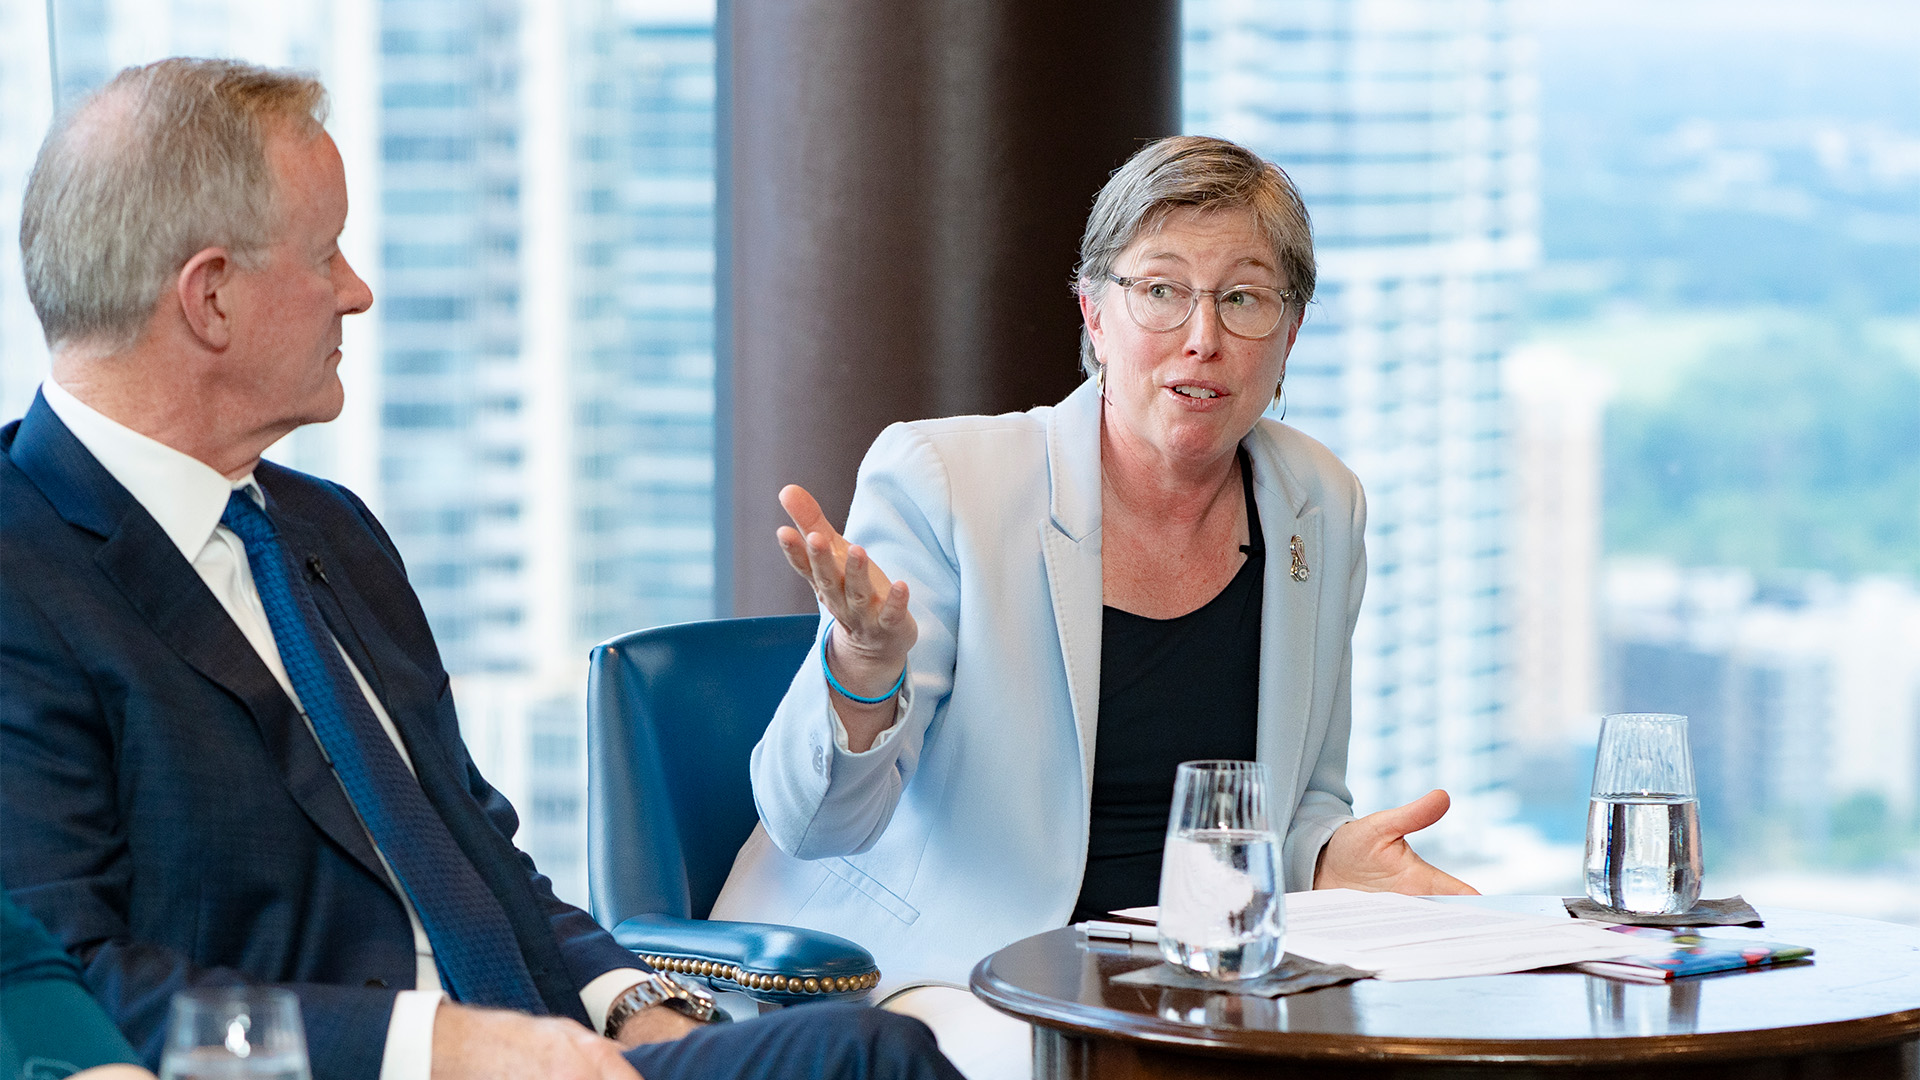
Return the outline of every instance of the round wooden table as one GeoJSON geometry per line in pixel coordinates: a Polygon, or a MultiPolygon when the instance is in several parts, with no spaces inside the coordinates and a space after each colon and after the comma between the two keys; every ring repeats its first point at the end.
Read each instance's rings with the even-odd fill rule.
{"type": "MultiPolygon", "coordinates": [[[[1391,984],[1370,980],[1274,999],[1111,983],[1111,977],[1160,962],[1156,946],[1088,941],[1068,928],[1016,942],[983,960],[972,973],[972,991],[994,1007],[1033,1024],[1035,1080],[1280,1077],[1379,1080],[1419,1077],[1577,1077],[1583,1080],[1868,1080],[1920,1080],[1920,928],[1790,909],[1767,909],[1765,928],[1709,928],[1705,934],[1812,946],[1814,960],[1773,969],[1692,977],[1669,984],[1639,984],[1563,970],[1391,984]]],[[[1480,900],[1506,909],[1565,914],[1555,897],[1505,897],[1480,900]]]]}

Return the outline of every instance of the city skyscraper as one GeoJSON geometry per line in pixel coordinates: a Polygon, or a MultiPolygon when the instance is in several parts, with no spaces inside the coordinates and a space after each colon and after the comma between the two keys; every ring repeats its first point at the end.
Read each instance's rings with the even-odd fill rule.
{"type": "Polygon", "coordinates": [[[709,615],[712,589],[712,355],[713,53],[710,6],[654,3],[472,4],[450,0],[381,0],[381,255],[386,297],[376,307],[383,348],[381,485],[390,523],[453,671],[504,672],[578,667],[591,643],[631,628],[709,615]]]}
{"type": "Polygon", "coordinates": [[[1318,291],[1288,368],[1284,418],[1328,444],[1360,476],[1369,496],[1367,596],[1355,638],[1353,735],[1348,775],[1361,811],[1391,806],[1443,785],[1456,801],[1441,834],[1464,846],[1478,827],[1512,811],[1502,783],[1511,650],[1507,606],[1507,420],[1499,375],[1523,272],[1536,258],[1535,102],[1528,41],[1511,0],[1462,0],[1437,4],[1186,0],[1183,92],[1187,130],[1240,140],[1288,170],[1313,214],[1320,265],[1318,291]]]}
{"type": "Polygon", "coordinates": [[[1512,539],[1512,716],[1507,728],[1521,756],[1562,754],[1570,742],[1593,743],[1601,701],[1600,674],[1601,648],[1598,611],[1601,549],[1603,415],[1610,390],[1607,379],[1561,348],[1537,346],[1515,349],[1506,359],[1503,384],[1512,410],[1512,510],[1508,532],[1512,539]]]}

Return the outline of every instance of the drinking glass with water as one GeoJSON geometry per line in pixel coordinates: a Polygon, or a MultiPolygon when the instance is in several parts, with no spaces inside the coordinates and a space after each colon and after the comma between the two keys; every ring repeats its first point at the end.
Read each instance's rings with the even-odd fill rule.
{"type": "Polygon", "coordinates": [[[1702,862],[1695,778],[1687,735],[1687,716],[1628,712],[1603,717],[1593,782],[1586,846],[1586,891],[1593,903],[1615,910],[1640,914],[1674,914],[1690,910],[1699,898],[1702,862]]]}
{"type": "Polygon", "coordinates": [[[297,997],[283,988],[237,987],[189,989],[176,994],[172,1001],[160,1072],[161,1080],[310,1080],[309,1062],[297,997]]]}
{"type": "Polygon", "coordinates": [[[1162,954],[1169,963],[1201,975],[1226,980],[1257,978],[1280,963],[1284,897],[1280,864],[1280,842],[1269,820],[1269,780],[1265,765],[1246,761],[1195,761],[1178,766],[1159,894],[1159,938],[1162,954]]]}

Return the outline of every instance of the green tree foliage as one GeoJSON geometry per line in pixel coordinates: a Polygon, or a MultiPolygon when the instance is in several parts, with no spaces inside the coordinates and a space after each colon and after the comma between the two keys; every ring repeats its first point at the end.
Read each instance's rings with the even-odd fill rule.
{"type": "Polygon", "coordinates": [[[1688,372],[1664,402],[1619,404],[1607,416],[1606,537],[1612,552],[1666,556],[1688,565],[1742,566],[1757,570],[1822,570],[1845,576],[1870,572],[1920,573],[1920,375],[1890,352],[1874,349],[1848,327],[1831,325],[1763,339],[1754,346],[1717,351],[1688,372]]]}
{"type": "Polygon", "coordinates": [[[1830,865],[1848,869],[1873,869],[1899,866],[1920,838],[1920,828],[1913,822],[1902,822],[1892,812],[1884,796],[1876,792],[1860,792],[1847,797],[1833,807],[1830,830],[1833,839],[1825,859],[1830,865]]]}

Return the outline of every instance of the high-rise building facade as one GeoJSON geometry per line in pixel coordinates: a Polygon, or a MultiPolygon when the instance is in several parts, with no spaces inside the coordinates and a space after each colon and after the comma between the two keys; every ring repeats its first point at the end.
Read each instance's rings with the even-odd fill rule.
{"type": "Polygon", "coordinates": [[[1503,386],[1512,411],[1509,534],[1512,544],[1510,721],[1506,726],[1522,758],[1532,755],[1559,756],[1573,742],[1593,743],[1601,704],[1599,611],[1601,544],[1603,413],[1611,390],[1607,378],[1565,350],[1539,344],[1514,350],[1504,363],[1503,386]]]}
{"type": "Polygon", "coordinates": [[[1290,361],[1284,405],[1286,420],[1327,443],[1361,477],[1370,498],[1368,592],[1355,640],[1354,725],[1349,775],[1360,808],[1377,810],[1445,785],[1457,800],[1448,826],[1457,841],[1511,811],[1502,787],[1510,656],[1507,604],[1507,422],[1499,372],[1518,296],[1519,276],[1536,257],[1535,100],[1519,0],[1186,0],[1183,92],[1187,130],[1240,140],[1288,170],[1313,214],[1320,267],[1317,295],[1290,361]]]}
{"type": "Polygon", "coordinates": [[[539,6],[515,0],[381,0],[381,256],[385,295],[376,308],[383,350],[381,487],[388,518],[453,671],[507,672],[578,666],[590,643],[632,628],[710,615],[712,589],[713,243],[713,52],[710,5],[590,2],[539,6]]]}
{"type": "Polygon", "coordinates": [[[639,627],[712,617],[714,589],[714,491],[715,53],[712,4],[626,0],[608,9],[581,45],[584,92],[577,113],[592,129],[579,137],[581,233],[577,246],[574,393],[577,404],[576,633],[593,642],[639,627]]]}

